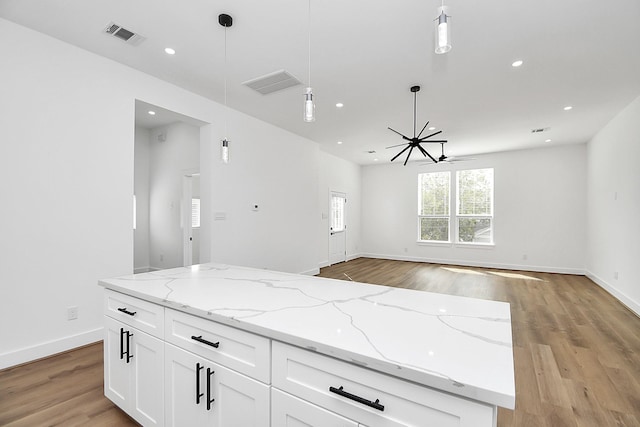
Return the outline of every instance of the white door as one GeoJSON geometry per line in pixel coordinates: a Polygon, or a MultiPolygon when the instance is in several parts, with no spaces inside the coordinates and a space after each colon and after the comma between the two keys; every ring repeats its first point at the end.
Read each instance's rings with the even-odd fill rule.
{"type": "Polygon", "coordinates": [[[185,175],[183,178],[182,192],[181,213],[181,219],[183,234],[183,266],[187,267],[192,265],[193,244],[192,223],[192,175],[185,175]]]}
{"type": "Polygon", "coordinates": [[[330,218],[329,241],[329,263],[330,265],[346,261],[346,193],[331,192],[330,199],[330,218]]]}

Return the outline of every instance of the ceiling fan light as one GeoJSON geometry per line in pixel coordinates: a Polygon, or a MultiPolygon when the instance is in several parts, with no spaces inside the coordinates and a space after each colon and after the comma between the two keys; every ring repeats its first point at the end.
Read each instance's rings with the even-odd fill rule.
{"type": "Polygon", "coordinates": [[[304,122],[315,122],[315,104],[313,100],[313,95],[311,87],[307,87],[304,94],[305,99],[304,102],[304,122]]]}
{"type": "Polygon", "coordinates": [[[438,16],[435,20],[435,54],[443,54],[449,52],[451,49],[451,31],[450,16],[446,14],[448,9],[445,5],[438,8],[438,16]]]}

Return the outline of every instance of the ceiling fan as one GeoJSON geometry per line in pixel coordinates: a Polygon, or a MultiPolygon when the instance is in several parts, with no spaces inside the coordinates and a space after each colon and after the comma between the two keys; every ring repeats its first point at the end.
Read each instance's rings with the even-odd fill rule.
{"type": "Polygon", "coordinates": [[[416,119],[417,97],[417,93],[420,89],[420,86],[413,86],[409,89],[414,95],[414,115],[413,122],[414,126],[413,138],[410,138],[389,127],[388,129],[399,135],[408,142],[387,147],[387,149],[406,145],[402,150],[391,159],[392,162],[406,151],[409,150],[404,163],[405,167],[415,147],[422,153],[424,157],[428,157],[435,163],[439,162],[421,146],[422,143],[439,143],[443,144],[447,142],[447,140],[427,140],[430,138],[441,133],[443,131],[438,131],[424,137],[420,137],[429,124],[428,120],[418,135],[416,137],[416,119]]]}
{"type": "MultiPolygon", "coordinates": [[[[444,150],[444,142],[441,142],[441,155],[438,159],[438,163],[454,163],[471,160],[475,160],[474,158],[466,157],[449,157],[445,155],[444,150]]],[[[434,164],[430,162],[428,163],[422,163],[419,165],[429,165],[434,164]]]]}

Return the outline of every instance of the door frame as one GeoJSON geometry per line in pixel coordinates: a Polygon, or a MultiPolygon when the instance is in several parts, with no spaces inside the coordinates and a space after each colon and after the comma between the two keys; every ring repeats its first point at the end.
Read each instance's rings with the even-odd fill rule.
{"type": "Polygon", "coordinates": [[[347,193],[341,191],[329,190],[329,198],[328,202],[329,206],[329,210],[328,233],[328,262],[330,266],[337,263],[346,261],[347,257],[346,255],[347,233],[347,210],[346,206],[347,200],[347,193]],[[333,263],[332,256],[332,251],[331,253],[332,245],[331,240],[335,234],[332,229],[333,207],[332,200],[334,196],[342,197],[344,200],[343,219],[344,225],[344,229],[339,232],[343,237],[344,249],[344,259],[333,263]]]}

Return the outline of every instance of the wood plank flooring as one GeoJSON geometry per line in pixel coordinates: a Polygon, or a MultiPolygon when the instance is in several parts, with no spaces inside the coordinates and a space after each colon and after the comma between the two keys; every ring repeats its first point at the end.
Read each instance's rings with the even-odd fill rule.
{"type": "MultiPolygon", "coordinates": [[[[602,289],[583,276],[498,270],[361,258],[322,269],[320,276],[428,291],[510,302],[512,316],[516,386],[516,407],[515,411],[499,409],[498,427],[640,427],[640,319],[602,289]]],[[[0,426],[133,426],[138,425],[103,396],[102,357],[102,344],[98,343],[25,365],[0,371],[0,426]]]]}

